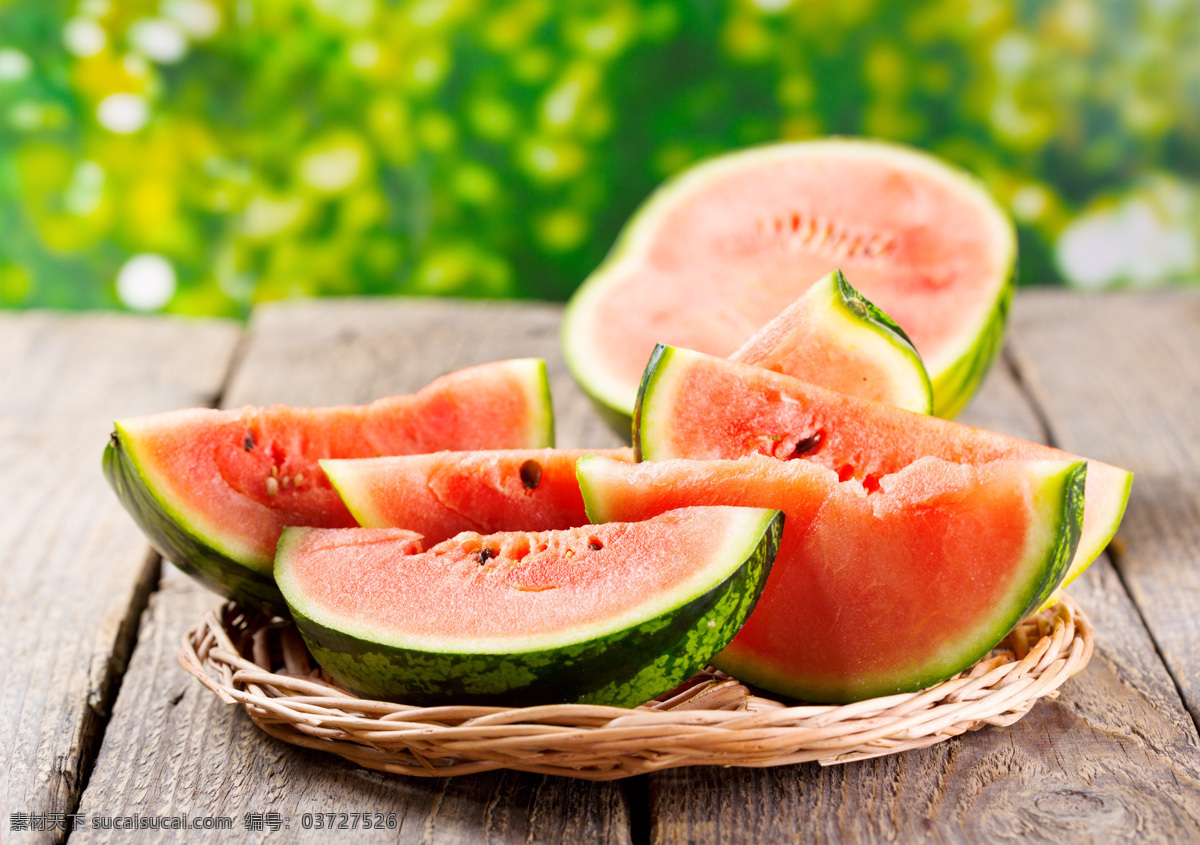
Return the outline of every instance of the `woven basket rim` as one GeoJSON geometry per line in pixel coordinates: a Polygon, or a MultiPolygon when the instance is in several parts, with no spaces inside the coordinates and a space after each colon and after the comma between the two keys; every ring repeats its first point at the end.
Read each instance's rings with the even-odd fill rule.
{"type": "Polygon", "coordinates": [[[635,709],[583,704],[557,704],[518,708],[478,706],[421,707],[359,698],[322,678],[291,621],[251,612],[230,601],[213,609],[182,638],[179,663],[225,703],[240,705],[263,732],[291,744],[334,753],[367,768],[408,775],[445,777],[498,769],[508,769],[606,781],[671,768],[700,765],[767,767],[814,761],[826,766],[922,748],[988,725],[1007,726],[1022,718],[1039,698],[1056,698],[1058,687],[1088,664],[1094,647],[1092,623],[1073,601],[1064,594],[1058,604],[1023,621],[985,658],[964,672],[926,689],[841,705],[792,704],[755,693],[732,677],[708,668],[675,690],[635,709]]]}

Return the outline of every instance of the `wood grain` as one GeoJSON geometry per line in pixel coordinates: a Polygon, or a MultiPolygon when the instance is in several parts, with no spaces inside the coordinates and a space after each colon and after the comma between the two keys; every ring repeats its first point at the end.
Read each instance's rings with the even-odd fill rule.
{"type": "MultiPolygon", "coordinates": [[[[1064,685],[1058,700],[1039,702],[1028,716],[1009,728],[987,728],[924,750],[824,770],[814,764],[759,770],[680,769],[653,776],[650,792],[651,841],[656,843],[743,842],[944,842],[1107,841],[1133,837],[1148,842],[1195,841],[1200,835],[1200,763],[1196,732],[1133,607],[1104,556],[1071,589],[1096,624],[1096,652],[1087,670],[1064,685]]],[[[996,366],[962,421],[1031,439],[1045,439],[1040,420],[1007,365],[996,366]]]]}
{"type": "MultiPolygon", "coordinates": [[[[100,459],[114,418],[212,402],[220,391],[240,333],[237,325],[216,321],[180,321],[112,315],[71,316],[29,312],[0,315],[0,496],[0,628],[5,634],[5,653],[0,669],[0,829],[8,831],[12,813],[66,813],[75,807],[134,634],[137,618],[155,581],[158,567],[141,535],[102,478],[100,459]]],[[[62,830],[23,834],[21,841],[61,841],[62,830]]]]}
{"type": "Polygon", "coordinates": [[[1195,291],[1164,291],[1156,293],[1081,297],[1062,292],[1036,292],[1018,301],[1013,314],[1012,349],[1019,372],[1046,416],[1059,446],[1127,468],[1135,473],[1129,506],[1115,545],[1117,565],[1160,652],[1179,687],[1193,718],[1200,721],[1200,504],[1200,298],[1195,291]]]}
{"type": "MultiPolygon", "coordinates": [[[[175,662],[180,637],[217,598],[172,569],[152,601],[81,810],[95,815],[126,807],[147,815],[231,816],[239,841],[258,841],[272,833],[244,830],[245,813],[276,812],[290,820],[290,830],[274,838],[290,842],[328,842],[330,833],[300,827],[304,812],[396,813],[401,842],[630,842],[630,813],[623,787],[514,773],[492,773],[451,780],[409,779],[366,771],[335,758],[287,746],[260,733],[239,709],[222,705],[175,662]]],[[[607,446],[615,441],[571,382],[558,355],[558,306],[450,303],[443,301],[325,301],[268,306],[256,312],[243,356],[225,397],[226,406],[279,402],[294,404],[362,403],[384,395],[414,391],[439,374],[473,364],[509,357],[546,357],[555,399],[560,445],[607,446]]],[[[336,842],[379,841],[378,833],[336,831],[336,842]]],[[[90,831],[76,837],[86,842],[121,840],[119,835],[90,831]]]]}

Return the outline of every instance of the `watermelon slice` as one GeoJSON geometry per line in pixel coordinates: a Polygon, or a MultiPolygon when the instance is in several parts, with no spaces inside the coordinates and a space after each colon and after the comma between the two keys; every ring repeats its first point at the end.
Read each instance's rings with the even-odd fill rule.
{"type": "Polygon", "coordinates": [[[763,146],[722,156],[690,169],[661,187],[627,224],[610,255],[574,295],[565,315],[562,333],[565,360],[581,385],[610,415],[630,415],[645,360],[658,341],[726,357],[824,275],[840,267],[864,295],[894,319],[916,346],[932,379],[935,413],[949,417],[966,405],[998,350],[1014,283],[1015,234],[1011,221],[975,179],[928,155],[899,146],[866,140],[829,139],[763,146]]]}
{"type": "Polygon", "coordinates": [[[855,290],[838,270],[815,283],[807,292],[757,332],[729,358],[790,375],[849,394],[926,414],[932,413],[933,394],[930,380],[919,355],[905,333],[885,314],[855,290]]]}
{"type": "Polygon", "coordinates": [[[320,466],[359,525],[378,528],[399,527],[419,532],[427,544],[439,543],[461,532],[538,531],[584,526],[588,521],[575,474],[575,461],[587,454],[600,454],[628,462],[633,460],[632,448],[604,450],[495,450],[464,452],[446,452],[379,458],[321,460],[320,466]]]}
{"type": "Polygon", "coordinates": [[[881,479],[877,491],[869,494],[858,481],[839,481],[836,473],[815,463],[748,456],[735,461],[671,460],[630,465],[591,456],[580,460],[578,471],[589,514],[594,520],[641,519],[678,506],[715,504],[780,507],[787,516],[779,554],[760,602],[743,629],[712,663],[743,681],[810,702],[844,702],[921,689],[953,675],[985,656],[1015,625],[1049,596],[1066,572],[1079,535],[1086,463],[1057,461],[1000,461],[972,467],[927,457],[881,479]]]}
{"type": "Polygon", "coordinates": [[[756,603],[777,551],[784,520],[777,510],[740,508],[685,508],[634,524],[616,523],[549,532],[465,533],[422,552],[416,534],[400,529],[286,529],[281,540],[275,567],[276,580],[315,659],[341,684],[360,695],[422,705],[485,704],[520,706],[569,701],[633,707],[679,684],[703,666],[732,639],[756,603]]]}
{"type": "Polygon", "coordinates": [[[385,398],[367,405],[318,408],[250,407],[234,410],[188,409],[117,421],[103,460],[104,473],[120,499],[161,555],[220,593],[248,604],[280,611],[285,607],[271,576],[275,547],[284,525],[349,526],[356,524],[317,465],[321,458],[399,454],[457,448],[535,448],[553,445],[553,420],[544,361],[520,359],[468,368],[439,378],[415,394],[385,398]]]}
{"type": "MultiPolygon", "coordinates": [[[[852,397],[776,373],[689,350],[659,346],[647,366],[635,419],[635,447],[640,459],[661,460],[670,458],[727,459],[756,453],[784,459],[802,458],[833,469],[841,479],[857,478],[869,491],[877,488],[882,478],[928,455],[959,463],[976,464],[1007,458],[1080,461],[1079,457],[1050,447],[852,397]]],[[[1099,555],[1117,530],[1127,502],[1132,473],[1089,459],[1083,531],[1075,557],[1064,584],[1074,579],[1099,555]]]]}

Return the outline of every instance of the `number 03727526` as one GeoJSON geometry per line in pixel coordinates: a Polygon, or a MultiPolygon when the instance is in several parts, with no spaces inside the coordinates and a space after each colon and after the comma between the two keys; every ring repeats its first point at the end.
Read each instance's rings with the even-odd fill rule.
{"type": "Polygon", "coordinates": [[[300,819],[302,828],[307,829],[346,830],[367,829],[396,829],[398,825],[396,813],[349,813],[343,812],[337,813],[303,813],[300,819]]]}

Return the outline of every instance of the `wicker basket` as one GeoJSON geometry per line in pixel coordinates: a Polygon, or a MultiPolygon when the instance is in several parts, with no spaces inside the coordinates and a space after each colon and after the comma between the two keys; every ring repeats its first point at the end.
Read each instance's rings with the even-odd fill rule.
{"type": "Polygon", "coordinates": [[[418,707],[361,699],[333,685],[312,662],[296,629],[289,621],[252,614],[231,603],[215,609],[184,638],[179,658],[183,666],[228,704],[240,704],[267,734],[296,745],[336,753],[364,767],[409,775],[452,776],[503,768],[597,780],[609,780],[676,767],[700,765],[767,767],[816,760],[825,766],[928,746],[985,725],[1008,726],[1022,717],[1040,697],[1055,697],[1059,686],[1087,665],[1093,650],[1093,628],[1077,606],[1066,596],[1057,606],[1025,620],[984,660],[959,675],[920,692],[877,698],[840,706],[792,706],[754,694],[736,680],[713,670],[701,673],[677,689],[636,709],[569,704],[516,708],[470,706],[418,707]]]}

